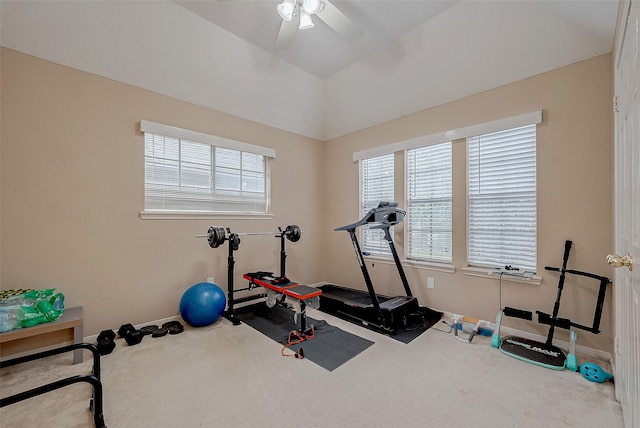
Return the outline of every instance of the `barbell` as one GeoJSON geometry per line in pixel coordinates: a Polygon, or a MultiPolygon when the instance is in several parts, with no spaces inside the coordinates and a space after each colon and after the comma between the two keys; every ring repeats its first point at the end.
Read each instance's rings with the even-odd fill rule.
{"type": "Polygon", "coordinates": [[[210,248],[217,248],[228,239],[236,251],[238,249],[240,242],[239,236],[264,235],[271,235],[275,237],[285,237],[292,242],[296,242],[301,238],[302,232],[298,225],[288,225],[284,231],[280,228],[278,233],[272,232],[255,232],[233,233],[228,229],[218,226],[210,226],[206,234],[200,234],[195,236],[198,238],[207,238],[210,248]]]}

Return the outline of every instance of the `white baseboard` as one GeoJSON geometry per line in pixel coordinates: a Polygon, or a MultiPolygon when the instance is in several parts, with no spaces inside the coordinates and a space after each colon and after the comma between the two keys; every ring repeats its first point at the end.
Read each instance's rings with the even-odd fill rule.
{"type": "MultiPolygon", "coordinates": [[[[134,325],[135,328],[138,329],[147,325],[161,325],[167,322],[172,321],[179,320],[177,321],[183,322],[179,315],[174,316],[165,318],[162,319],[134,325]]],[[[96,343],[98,334],[94,334],[96,335],[86,336],[83,338],[84,342],[89,343],[96,343]]],[[[120,326],[112,330],[116,333],[116,336],[120,326]]]]}
{"type": "Polygon", "coordinates": [[[326,282],[320,282],[316,283],[310,284],[305,284],[311,287],[320,288],[318,287],[329,284],[326,282]]]}

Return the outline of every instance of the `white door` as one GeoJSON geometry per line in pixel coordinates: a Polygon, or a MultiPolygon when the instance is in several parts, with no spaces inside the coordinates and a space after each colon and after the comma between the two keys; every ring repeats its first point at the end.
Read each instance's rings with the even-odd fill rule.
{"type": "Polygon", "coordinates": [[[616,269],[613,287],[615,311],[615,381],[616,395],[622,406],[625,428],[640,428],[640,0],[626,0],[624,4],[624,16],[618,27],[618,40],[615,61],[615,90],[616,102],[615,125],[616,162],[615,173],[615,231],[616,237],[615,250],[617,255],[622,256],[629,254],[631,261],[636,261],[632,269],[626,266],[621,266],[616,269]]]}

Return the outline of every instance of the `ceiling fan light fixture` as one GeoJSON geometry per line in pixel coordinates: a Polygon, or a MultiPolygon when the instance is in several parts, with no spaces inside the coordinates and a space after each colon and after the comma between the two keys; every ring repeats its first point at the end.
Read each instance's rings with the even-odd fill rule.
{"type": "Polygon", "coordinates": [[[323,9],[324,5],[320,0],[303,0],[302,5],[302,10],[309,15],[312,15],[317,13],[323,9]]]}
{"type": "Polygon", "coordinates": [[[314,27],[314,24],[312,19],[310,15],[302,11],[300,14],[299,29],[303,30],[305,29],[309,29],[314,27]]]}
{"type": "Polygon", "coordinates": [[[291,21],[293,16],[296,5],[295,0],[283,0],[283,2],[277,5],[277,11],[281,18],[286,21],[291,21]]]}

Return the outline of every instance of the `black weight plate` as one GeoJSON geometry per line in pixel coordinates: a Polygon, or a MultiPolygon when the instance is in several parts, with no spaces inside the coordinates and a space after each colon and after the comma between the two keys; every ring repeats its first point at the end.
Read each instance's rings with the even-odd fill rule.
{"type": "Polygon", "coordinates": [[[233,234],[229,236],[230,242],[234,251],[238,250],[240,245],[241,241],[238,235],[237,234],[233,234]]]}
{"type": "Polygon", "coordinates": [[[178,321],[172,321],[164,323],[162,327],[167,329],[169,333],[169,334],[173,335],[181,333],[184,331],[184,326],[178,321]]]}
{"type": "Polygon", "coordinates": [[[217,229],[212,226],[208,228],[208,242],[211,248],[217,248],[218,244],[217,243],[216,230],[217,229]]]}
{"type": "Polygon", "coordinates": [[[159,327],[161,328],[156,328],[152,333],[152,337],[154,338],[161,337],[165,336],[168,332],[168,329],[167,329],[163,327],[159,327]]]}
{"type": "Polygon", "coordinates": [[[216,246],[216,248],[221,245],[225,243],[224,242],[226,238],[225,229],[222,227],[217,227],[217,237],[218,243],[216,246]]]}
{"type": "Polygon", "coordinates": [[[149,335],[153,333],[153,331],[157,329],[159,327],[156,325],[149,325],[141,328],[140,330],[143,334],[144,335],[149,335]]]}
{"type": "Polygon", "coordinates": [[[286,227],[285,232],[285,237],[292,242],[298,242],[301,237],[301,229],[296,225],[290,225],[286,227]]]}

